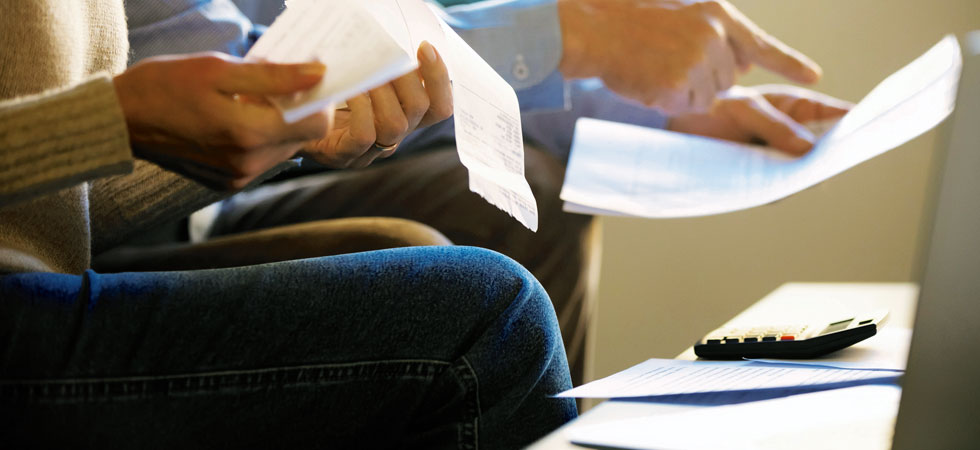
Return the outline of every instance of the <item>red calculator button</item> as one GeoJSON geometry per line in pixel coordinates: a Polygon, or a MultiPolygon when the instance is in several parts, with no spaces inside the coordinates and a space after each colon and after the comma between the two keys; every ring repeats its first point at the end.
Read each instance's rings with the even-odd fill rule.
{"type": "Polygon", "coordinates": [[[782,341],[791,341],[795,339],[796,338],[792,335],[784,335],[780,337],[781,342],[782,341]]]}

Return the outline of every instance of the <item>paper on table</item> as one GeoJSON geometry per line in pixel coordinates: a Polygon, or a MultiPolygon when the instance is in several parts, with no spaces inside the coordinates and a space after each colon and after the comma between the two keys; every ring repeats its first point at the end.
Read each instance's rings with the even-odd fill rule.
{"type": "Polygon", "coordinates": [[[766,148],[592,119],[580,119],[577,124],[564,185],[561,194],[566,210],[575,212],[624,214],[655,218],[698,216],[729,212],[770,203],[810,187],[913,138],[937,125],[953,110],[961,65],[960,50],[955,38],[947,36],[926,53],[882,82],[816,144],[813,150],[802,158],[791,158],[766,148]]]}
{"type": "Polygon", "coordinates": [[[900,387],[879,385],[846,388],[736,405],[705,408],[677,413],[627,419],[586,426],[573,426],[566,432],[573,443],[592,446],[635,449],[795,449],[860,448],[864,449],[889,448],[900,397],[900,387]]]}
{"type": "Polygon", "coordinates": [[[321,83],[309,91],[289,97],[280,97],[272,99],[283,112],[284,121],[292,122],[341,102],[359,93],[372,89],[414,69],[418,66],[410,55],[386,31],[363,5],[356,1],[346,0],[328,1],[292,1],[287,9],[280,15],[246,55],[247,59],[286,63],[320,61],[328,67],[321,83]]]}
{"type": "Polygon", "coordinates": [[[902,371],[879,371],[840,369],[821,367],[787,367],[776,364],[766,364],[747,361],[695,361],[664,359],[650,359],[640,364],[605,378],[597,380],[558,394],[557,397],[598,398],[642,397],[732,391],[810,387],[826,385],[892,380],[901,375],[902,371]]]}

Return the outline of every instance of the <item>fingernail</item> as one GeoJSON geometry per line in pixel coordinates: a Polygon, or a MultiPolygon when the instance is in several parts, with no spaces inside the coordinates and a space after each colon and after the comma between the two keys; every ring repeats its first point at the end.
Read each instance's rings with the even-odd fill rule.
{"type": "Polygon", "coordinates": [[[427,62],[435,62],[437,57],[435,49],[428,41],[423,41],[420,46],[420,51],[427,62]]]}
{"type": "Polygon", "coordinates": [[[800,53],[799,55],[799,59],[810,73],[805,75],[805,82],[810,83],[814,83],[820,80],[822,76],[823,72],[821,67],[813,60],[806,56],[800,53]]]}
{"type": "Polygon", "coordinates": [[[305,63],[299,65],[298,70],[301,75],[308,76],[321,76],[325,73],[326,69],[325,65],[321,63],[317,62],[311,63],[305,63]]]}
{"type": "Polygon", "coordinates": [[[803,154],[809,151],[814,146],[813,141],[806,139],[802,137],[796,137],[792,139],[792,146],[794,151],[798,154],[803,154]]]}

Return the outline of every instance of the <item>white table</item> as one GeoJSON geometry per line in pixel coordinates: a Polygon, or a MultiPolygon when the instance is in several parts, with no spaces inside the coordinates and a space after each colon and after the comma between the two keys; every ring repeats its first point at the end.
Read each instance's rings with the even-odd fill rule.
{"type": "MultiPolygon", "coordinates": [[[[912,329],[918,291],[918,287],[911,283],[786,283],[726,323],[722,326],[756,325],[763,323],[805,323],[836,320],[857,313],[868,312],[883,308],[889,310],[889,318],[885,327],[900,329],[912,329]]],[[[582,425],[595,424],[628,418],[656,415],[703,407],[698,406],[629,402],[609,400],[596,406],[577,419],[541,439],[530,447],[537,450],[552,449],[580,449],[584,448],[570,443],[565,435],[569,429],[582,425]]],[[[879,342],[872,338],[856,345],[868,349],[882,350],[879,342]]],[[[697,359],[691,347],[676,357],[680,359],[697,359]]],[[[889,443],[882,443],[883,448],[889,443]]]]}

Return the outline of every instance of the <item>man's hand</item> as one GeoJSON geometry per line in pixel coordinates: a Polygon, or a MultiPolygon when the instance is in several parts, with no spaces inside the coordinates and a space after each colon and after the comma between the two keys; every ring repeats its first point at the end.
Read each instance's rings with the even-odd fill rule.
{"type": "Polygon", "coordinates": [[[745,71],[753,64],[757,64],[797,82],[810,83],[817,81],[821,74],[819,67],[807,57],[767,34],[725,0],[558,0],[558,11],[562,31],[563,51],[560,69],[565,76],[578,78],[598,77],[614,92],[652,107],[657,107],[670,114],[705,111],[709,108],[718,93],[733,86],[738,71],[745,71]]]}
{"type": "Polygon", "coordinates": [[[734,87],[724,94],[708,113],[679,115],[670,119],[669,130],[745,143],[761,141],[790,155],[801,155],[812,149],[814,137],[803,124],[813,121],[821,121],[839,118],[848,112],[853,105],[847,102],[803,88],[784,85],[767,85],[750,88],[734,87]]]}
{"type": "Polygon", "coordinates": [[[139,63],[114,78],[114,85],[126,119],[134,154],[138,157],[149,160],[217,189],[240,189],[255,178],[296,153],[305,141],[326,135],[328,122],[325,114],[317,114],[292,124],[285,124],[278,109],[261,99],[268,95],[285,95],[311,88],[319,82],[326,70],[320,63],[294,64],[251,63],[216,52],[184,56],[152,58],[139,63]]]}
{"type": "Polygon", "coordinates": [[[452,92],[447,69],[442,59],[431,44],[423,42],[418,51],[419,70],[405,75],[388,84],[348,100],[348,110],[337,110],[333,125],[325,138],[307,143],[303,154],[326,166],[334,168],[358,168],[367,167],[377,158],[387,158],[395,152],[395,147],[414,129],[432,125],[450,117],[453,111],[452,92]]]}

